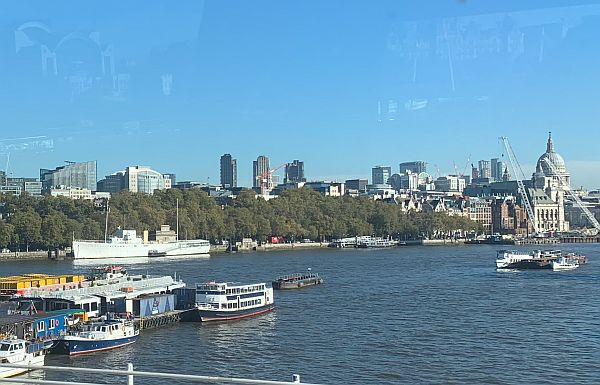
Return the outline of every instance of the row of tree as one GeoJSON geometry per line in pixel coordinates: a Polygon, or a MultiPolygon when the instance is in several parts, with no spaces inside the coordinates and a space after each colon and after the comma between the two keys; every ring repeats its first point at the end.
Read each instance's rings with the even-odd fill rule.
{"type": "Polygon", "coordinates": [[[96,207],[92,201],[72,200],[68,198],[46,196],[40,199],[25,195],[18,196],[0,195],[0,247],[20,250],[63,247],[69,246],[73,239],[104,239],[106,224],[109,235],[120,227],[139,231],[159,229],[161,224],[168,224],[175,228],[177,221],[177,203],[179,207],[179,236],[183,239],[201,238],[219,242],[224,239],[234,240],[249,237],[262,241],[268,240],[270,236],[282,236],[289,240],[308,238],[318,240],[363,235],[391,236],[406,239],[445,237],[458,231],[465,232],[480,231],[480,225],[464,217],[450,216],[443,213],[403,213],[400,206],[362,198],[348,197],[326,197],[309,189],[288,190],[279,197],[268,201],[256,198],[253,191],[243,191],[227,205],[219,205],[203,191],[194,189],[184,191],[172,189],[150,195],[125,192],[114,194],[110,201],[108,215],[105,207],[96,207]]]}

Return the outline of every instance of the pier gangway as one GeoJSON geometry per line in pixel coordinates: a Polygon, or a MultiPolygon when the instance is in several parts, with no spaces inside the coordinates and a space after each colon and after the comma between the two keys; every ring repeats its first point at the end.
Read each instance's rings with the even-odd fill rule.
{"type": "MultiPolygon", "coordinates": [[[[128,363],[126,370],[56,366],[25,365],[9,364],[0,364],[0,367],[19,368],[26,368],[32,370],[38,370],[62,372],[75,372],[88,374],[87,378],[91,378],[95,375],[104,379],[107,375],[111,376],[126,377],[127,381],[127,385],[135,385],[135,377],[142,378],[148,378],[168,380],[180,380],[189,383],[197,383],[212,384],[216,383],[225,384],[243,384],[266,385],[287,385],[300,383],[300,376],[296,374],[292,374],[292,382],[229,377],[197,375],[157,372],[140,371],[134,370],[133,363],[128,363]]],[[[27,378],[27,374],[10,378],[0,378],[0,383],[21,384],[58,385],[104,385],[100,383],[86,382],[48,380],[32,378],[27,378]]],[[[312,383],[301,383],[305,385],[323,385],[312,383]]]]}

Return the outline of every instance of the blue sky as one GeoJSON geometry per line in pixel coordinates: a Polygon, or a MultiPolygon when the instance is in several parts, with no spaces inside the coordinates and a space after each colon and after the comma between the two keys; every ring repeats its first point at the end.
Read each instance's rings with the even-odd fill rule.
{"type": "MultiPolygon", "coordinates": [[[[295,159],[304,160],[308,179],[339,179],[369,177],[372,165],[390,165],[396,173],[400,162],[421,159],[428,161],[431,174],[461,172],[469,162],[502,156],[498,136],[508,136],[523,166],[531,172],[539,155],[544,151],[548,130],[552,130],[556,148],[566,160],[575,186],[600,187],[599,124],[600,62],[600,4],[593,1],[504,1],[494,5],[487,1],[304,1],[169,1],[48,2],[6,1],[0,3],[0,85],[0,154],[10,153],[9,172],[21,176],[37,176],[39,168],[57,167],[65,160],[98,160],[99,178],[129,165],[144,164],[163,172],[175,172],[179,180],[219,181],[219,156],[228,152],[238,159],[239,184],[251,185],[252,160],[261,154],[269,155],[272,166],[295,159]]],[[[6,155],[0,155],[0,170],[5,168],[6,155]]]]}

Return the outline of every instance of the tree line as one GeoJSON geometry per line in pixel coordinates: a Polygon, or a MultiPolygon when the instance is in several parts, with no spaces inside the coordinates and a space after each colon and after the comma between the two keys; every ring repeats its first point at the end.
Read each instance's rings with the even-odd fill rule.
{"type": "MultiPolygon", "coordinates": [[[[153,195],[123,191],[112,196],[109,203],[107,227],[109,236],[119,227],[139,231],[160,229],[161,224],[168,224],[175,230],[177,219],[177,205],[179,205],[179,239],[207,239],[214,243],[219,243],[223,240],[239,240],[245,237],[253,238],[261,242],[267,241],[271,236],[281,236],[290,241],[307,238],[317,241],[361,235],[391,236],[402,239],[437,238],[449,236],[457,231],[465,232],[480,231],[480,226],[467,218],[443,213],[421,212],[403,213],[400,206],[361,197],[327,197],[307,188],[286,191],[277,198],[266,201],[255,197],[253,190],[243,191],[234,199],[224,205],[220,205],[204,191],[197,189],[183,190],[173,189],[158,191],[153,195]]],[[[89,201],[47,196],[37,198],[24,194],[19,196],[0,195],[0,247],[15,250],[60,248],[70,246],[73,239],[103,239],[105,234],[106,209],[89,201]]]]}

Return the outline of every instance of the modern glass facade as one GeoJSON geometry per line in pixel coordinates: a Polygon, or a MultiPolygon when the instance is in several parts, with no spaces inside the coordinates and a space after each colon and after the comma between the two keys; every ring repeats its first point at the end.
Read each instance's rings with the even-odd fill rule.
{"type": "Polygon", "coordinates": [[[59,186],[84,188],[92,191],[96,191],[97,175],[97,161],[86,161],[88,162],[76,163],[70,163],[64,166],[60,166],[53,170],[45,169],[40,169],[40,182],[41,180],[43,190],[47,192],[54,187],[59,186]]]}

